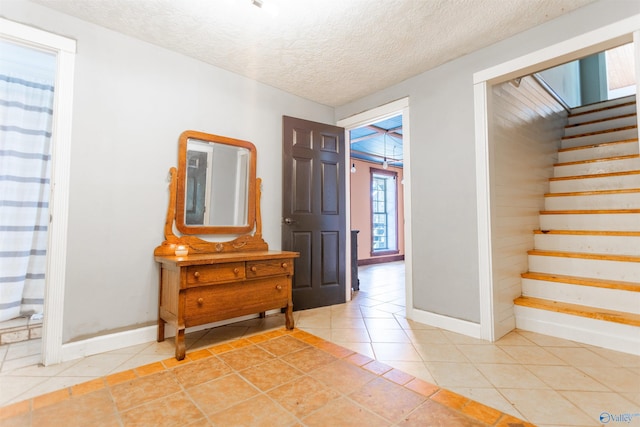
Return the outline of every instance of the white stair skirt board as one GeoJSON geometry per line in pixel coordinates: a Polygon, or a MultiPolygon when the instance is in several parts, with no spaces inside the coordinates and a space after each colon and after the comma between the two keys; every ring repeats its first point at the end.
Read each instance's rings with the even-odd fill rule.
{"type": "Polygon", "coordinates": [[[567,125],[572,125],[605,119],[611,117],[621,116],[629,114],[635,114],[637,110],[635,102],[625,105],[621,105],[616,108],[607,110],[595,111],[588,113],[577,115],[569,116],[567,125]]]}
{"type": "Polygon", "coordinates": [[[571,284],[559,282],[522,278],[522,294],[526,296],[556,301],[631,313],[637,314],[640,309],[640,283],[638,283],[638,292],[631,291],[571,284]]]}
{"type": "Polygon", "coordinates": [[[554,166],[554,177],[563,177],[585,175],[590,175],[602,173],[606,173],[632,171],[640,169],[640,158],[636,156],[636,157],[605,159],[593,162],[560,165],[554,166]]]}
{"type": "Polygon", "coordinates": [[[586,253],[609,254],[639,256],[640,236],[582,234],[535,234],[534,236],[534,247],[539,250],[577,252],[586,253]]]}
{"type": "Polygon", "coordinates": [[[552,274],[595,278],[600,279],[633,282],[640,282],[640,262],[632,262],[614,261],[598,259],[591,259],[533,255],[528,255],[529,271],[552,274]]]}
{"type": "Polygon", "coordinates": [[[612,209],[640,209],[640,191],[626,190],[629,192],[592,194],[578,194],[563,196],[557,195],[547,195],[545,198],[545,210],[589,210],[612,209]]]}
{"type": "Polygon", "coordinates": [[[639,153],[639,146],[637,140],[628,140],[623,142],[609,143],[598,146],[578,149],[573,149],[569,151],[560,151],[558,154],[558,163],[572,162],[605,158],[630,155],[639,153]]]}
{"type": "Polygon", "coordinates": [[[620,117],[613,117],[604,120],[567,127],[564,134],[565,137],[570,136],[591,133],[611,129],[620,128],[637,125],[636,119],[635,115],[627,115],[620,117]]]}
{"type": "Polygon", "coordinates": [[[623,189],[640,188],[640,170],[629,174],[606,176],[596,176],[585,178],[580,178],[557,180],[550,180],[550,192],[554,193],[567,192],[592,191],[596,191],[618,189],[623,189]]]}
{"type": "Polygon", "coordinates": [[[581,213],[571,214],[555,214],[552,213],[540,215],[540,230],[586,230],[609,231],[640,231],[640,213],[601,213],[585,214],[581,213]]]}
{"type": "Polygon", "coordinates": [[[514,306],[516,319],[516,327],[520,329],[561,338],[632,354],[640,355],[640,328],[624,324],[597,320],[595,319],[520,306],[514,306]]]}
{"type": "Polygon", "coordinates": [[[578,107],[572,109],[570,114],[575,115],[580,114],[589,111],[595,111],[605,109],[609,109],[609,107],[617,106],[623,104],[631,102],[635,102],[635,95],[631,95],[623,97],[597,103],[578,107]]]}
{"type": "Polygon", "coordinates": [[[572,138],[563,138],[561,141],[561,148],[569,148],[602,143],[637,138],[638,133],[636,128],[632,129],[620,130],[592,135],[590,135],[572,138]]]}

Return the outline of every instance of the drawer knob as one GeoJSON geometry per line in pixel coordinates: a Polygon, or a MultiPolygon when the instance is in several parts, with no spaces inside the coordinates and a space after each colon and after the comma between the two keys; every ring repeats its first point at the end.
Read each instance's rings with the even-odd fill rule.
{"type": "Polygon", "coordinates": [[[282,268],[285,269],[288,267],[288,264],[285,262],[281,264],[282,268]]]}
{"type": "Polygon", "coordinates": [[[197,301],[198,305],[202,305],[204,301],[202,297],[200,299],[199,297],[197,301]]]}
{"type": "Polygon", "coordinates": [[[194,271],[194,276],[195,278],[199,278],[200,276],[200,274],[197,270],[195,273],[194,271]]]}
{"type": "Polygon", "coordinates": [[[233,272],[234,272],[235,275],[238,275],[240,271],[239,268],[234,268],[233,272]]]}
{"type": "Polygon", "coordinates": [[[249,269],[253,272],[256,272],[257,271],[257,267],[256,266],[253,266],[249,269]]]}
{"type": "Polygon", "coordinates": [[[278,285],[280,284],[276,285],[276,289],[278,290],[282,290],[282,285],[278,285]]]}

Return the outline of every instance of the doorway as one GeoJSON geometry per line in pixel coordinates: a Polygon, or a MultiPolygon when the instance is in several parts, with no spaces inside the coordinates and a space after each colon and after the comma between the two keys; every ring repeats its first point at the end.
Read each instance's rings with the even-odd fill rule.
{"type": "Polygon", "coordinates": [[[403,130],[402,115],[398,114],[348,131],[350,151],[351,228],[353,237],[357,237],[357,244],[351,244],[357,251],[357,258],[352,256],[353,262],[360,266],[404,260],[404,200],[403,181],[404,177],[403,160],[403,130]]]}
{"type": "MultiPolygon", "coordinates": [[[[365,128],[379,133],[382,138],[382,154],[377,156],[369,155],[360,159],[352,158],[351,150],[345,150],[351,170],[347,177],[347,192],[349,225],[350,229],[361,228],[357,234],[352,232],[351,236],[357,235],[358,241],[358,254],[365,254],[360,258],[373,259],[362,264],[376,264],[376,260],[395,261],[404,258],[404,288],[406,304],[406,316],[410,318],[412,307],[411,231],[410,198],[411,191],[410,176],[409,99],[405,98],[338,121],[338,125],[345,128],[347,143],[352,148],[353,130],[365,128]],[[405,196],[397,198],[398,209],[403,213],[397,215],[399,225],[396,240],[402,240],[403,258],[397,250],[382,250],[377,253],[373,250],[375,238],[373,227],[371,204],[372,180],[375,174],[380,175],[385,172],[394,183],[393,174],[395,174],[396,189],[405,196]],[[391,138],[383,131],[397,128],[397,122],[401,125],[402,144],[393,149],[393,142],[384,139],[391,138]],[[356,215],[365,219],[366,226],[358,226],[358,220],[353,220],[356,215]],[[374,126],[378,123],[390,127],[374,126]],[[384,121],[394,121],[394,125],[384,121]],[[359,243],[364,241],[364,250],[363,246],[359,243]],[[386,141],[388,147],[384,147],[386,141]],[[359,197],[356,201],[353,197],[359,197]]],[[[352,256],[351,263],[358,263],[357,258],[352,256]]]]}
{"type": "Polygon", "coordinates": [[[41,362],[45,365],[59,363],[62,359],[62,343],[63,311],[67,237],[71,129],[74,65],[76,41],[8,20],[0,17],[0,40],[41,52],[45,52],[55,57],[53,84],[55,90],[52,101],[51,126],[50,138],[51,142],[50,152],[49,193],[47,197],[49,201],[47,234],[45,271],[44,276],[44,294],[42,303],[44,316],[42,323],[42,346],[38,345],[39,352],[22,363],[29,364],[41,362]]]}
{"type": "MultiPolygon", "coordinates": [[[[492,173],[495,167],[489,154],[490,144],[491,92],[494,85],[524,76],[634,41],[635,30],[635,53],[637,58],[640,48],[637,30],[637,15],[575,38],[548,47],[474,74],[475,119],[476,125],[476,167],[478,226],[478,236],[480,307],[480,331],[482,339],[494,341],[512,329],[505,321],[502,326],[497,318],[496,308],[513,303],[510,294],[499,288],[499,284],[494,282],[494,269],[497,263],[492,258],[493,246],[491,185],[492,173]]],[[[640,71],[636,65],[636,80],[640,71]]]]}

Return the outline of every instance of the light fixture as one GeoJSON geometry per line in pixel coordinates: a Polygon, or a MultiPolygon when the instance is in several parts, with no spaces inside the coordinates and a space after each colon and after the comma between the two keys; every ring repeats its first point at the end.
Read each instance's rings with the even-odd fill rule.
{"type": "Polygon", "coordinates": [[[262,12],[257,12],[261,15],[264,14],[269,17],[276,18],[279,14],[279,8],[275,5],[273,1],[269,0],[248,0],[252,5],[258,8],[262,12]]]}
{"type": "Polygon", "coordinates": [[[352,163],[352,165],[350,171],[352,173],[356,173],[356,168],[355,163],[352,163]]]}
{"type": "Polygon", "coordinates": [[[382,164],[383,169],[387,170],[389,165],[386,156],[386,140],[387,132],[385,132],[383,136],[384,138],[384,160],[382,164]]]}

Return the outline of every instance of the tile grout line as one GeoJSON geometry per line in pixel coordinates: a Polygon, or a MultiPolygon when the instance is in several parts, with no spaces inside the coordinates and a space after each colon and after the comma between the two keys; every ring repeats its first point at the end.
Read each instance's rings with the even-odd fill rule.
{"type": "MultiPolygon", "coordinates": [[[[201,358],[214,356],[250,345],[255,345],[259,346],[259,342],[252,342],[249,337],[209,347],[213,349],[223,350],[215,353],[208,348],[188,354],[185,361],[179,362],[168,359],[119,373],[113,374],[33,398],[0,409],[0,419],[5,419],[9,416],[19,415],[19,411],[28,409],[31,413],[39,408],[58,403],[77,396],[106,388],[113,401],[112,387],[126,381],[165,371],[172,372],[176,368],[196,361],[201,358]]],[[[366,361],[367,357],[330,342],[318,338],[303,331],[295,330],[291,332],[281,330],[279,334],[268,333],[258,334],[269,338],[269,340],[288,335],[292,337],[328,353],[340,360],[344,360],[362,369],[366,369],[366,365],[374,363],[381,364],[374,359],[366,361]],[[358,364],[356,360],[362,361],[364,357],[365,364],[358,364]]],[[[430,399],[442,392],[460,396],[465,402],[460,408],[464,408],[472,403],[500,413],[493,423],[488,423],[473,416],[472,418],[490,425],[494,425],[506,416],[511,417],[503,412],[441,388],[430,383],[432,393],[427,394],[421,393],[426,399],[430,399]]],[[[429,384],[409,374],[410,380],[400,386],[407,388],[407,384],[415,382],[419,384],[429,384]]],[[[389,372],[401,370],[391,368],[376,376],[384,378],[389,372]]],[[[132,407],[120,412],[114,400],[114,405],[120,419],[122,413],[135,409],[132,407]]],[[[190,396],[180,381],[175,381],[182,386],[180,390],[190,396]]],[[[208,419],[208,415],[199,409],[202,414],[208,419]]],[[[416,386],[408,389],[416,392],[416,386]]],[[[460,410],[465,416],[471,416],[460,410]]],[[[269,396],[264,392],[260,390],[262,394],[269,396]]],[[[348,398],[350,396],[341,394],[348,398]]]]}

